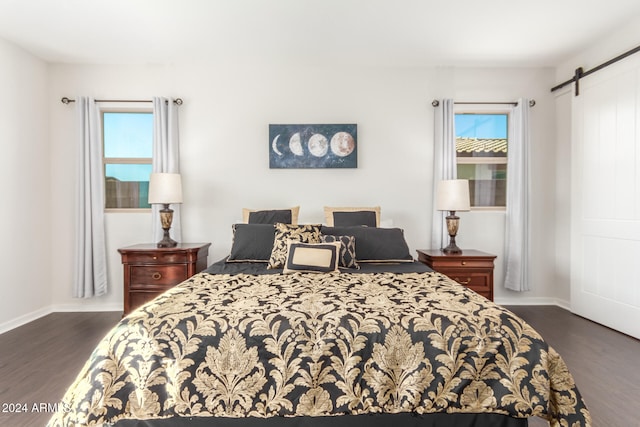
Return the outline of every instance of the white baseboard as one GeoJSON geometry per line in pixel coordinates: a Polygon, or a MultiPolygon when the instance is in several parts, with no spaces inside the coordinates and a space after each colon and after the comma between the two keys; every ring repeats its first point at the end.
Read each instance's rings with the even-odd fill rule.
{"type": "Polygon", "coordinates": [[[4,333],[45,316],[53,312],[51,306],[45,307],[23,315],[9,321],[0,324],[0,334],[4,333]]]}
{"type": "Polygon", "coordinates": [[[527,298],[519,298],[515,299],[507,298],[496,298],[494,302],[499,305],[507,306],[508,305],[520,306],[521,305],[550,305],[557,306],[566,310],[570,311],[570,303],[567,301],[562,299],[542,297],[529,297],[527,298]]]}
{"type": "Polygon", "coordinates": [[[59,312],[105,312],[107,311],[122,312],[123,308],[121,304],[115,303],[106,305],[104,304],[65,304],[48,306],[23,315],[19,317],[0,324],[0,334],[4,333],[24,325],[52,313],[59,312]]]}
{"type": "Polygon", "coordinates": [[[110,304],[60,304],[51,306],[51,312],[101,312],[116,311],[122,312],[123,308],[122,303],[112,303],[110,304]]]}

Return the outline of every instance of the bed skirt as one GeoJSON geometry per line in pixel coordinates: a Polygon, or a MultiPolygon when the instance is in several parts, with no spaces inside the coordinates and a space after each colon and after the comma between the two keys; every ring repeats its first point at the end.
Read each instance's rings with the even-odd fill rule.
{"type": "Polygon", "coordinates": [[[325,417],[287,417],[253,418],[197,417],[181,418],[175,417],[166,419],[144,420],[122,420],[116,423],[113,427],[327,427],[387,427],[395,424],[404,427],[528,427],[528,422],[526,418],[515,418],[498,414],[447,414],[439,413],[422,415],[416,414],[405,413],[399,414],[352,415],[325,417]]]}

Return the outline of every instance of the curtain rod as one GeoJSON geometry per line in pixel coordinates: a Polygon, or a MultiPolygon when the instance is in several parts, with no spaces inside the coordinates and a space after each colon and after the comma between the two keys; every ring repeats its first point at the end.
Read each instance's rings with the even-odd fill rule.
{"type": "MultiPolygon", "coordinates": [[[[510,101],[506,102],[454,102],[454,104],[459,105],[510,105],[517,106],[519,102],[515,102],[510,101]]],[[[433,100],[432,102],[432,106],[434,107],[438,107],[441,101],[437,100],[433,100]]],[[[532,107],[536,105],[536,101],[534,100],[530,100],[529,102],[529,106],[532,107]]]]}
{"type": "Polygon", "coordinates": [[[551,89],[551,93],[566,86],[574,82],[576,83],[575,88],[575,96],[579,96],[579,81],[580,79],[596,72],[623,59],[640,51],[640,46],[632,49],[589,70],[584,71],[582,67],[577,68],[573,77],[570,79],[555,86],[551,89]]]}
{"type": "MultiPolygon", "coordinates": [[[[151,100],[114,100],[96,99],[95,102],[106,103],[112,102],[123,103],[147,103],[154,102],[151,100]]],[[[62,103],[68,105],[69,103],[76,102],[75,99],[71,99],[67,97],[60,98],[62,103]]],[[[181,98],[177,98],[172,102],[179,106],[183,104],[183,100],[181,98]]]]}

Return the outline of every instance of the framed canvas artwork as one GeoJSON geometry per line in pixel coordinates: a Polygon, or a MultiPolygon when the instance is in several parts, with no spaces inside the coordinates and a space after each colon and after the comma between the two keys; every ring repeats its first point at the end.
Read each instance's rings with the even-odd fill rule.
{"type": "Polygon", "coordinates": [[[269,164],[271,169],[290,168],[357,168],[357,124],[269,124],[269,164]]]}

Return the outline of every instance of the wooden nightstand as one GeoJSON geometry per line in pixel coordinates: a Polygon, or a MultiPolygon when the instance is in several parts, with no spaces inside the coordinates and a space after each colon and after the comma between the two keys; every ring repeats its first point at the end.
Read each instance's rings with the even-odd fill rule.
{"type": "Polygon", "coordinates": [[[417,250],[419,260],[427,265],[436,271],[446,275],[454,280],[493,301],[493,276],[495,255],[490,254],[475,250],[465,250],[460,254],[446,254],[439,250],[417,250]]]}
{"type": "Polygon", "coordinates": [[[156,244],[141,244],[118,249],[121,256],[124,269],[124,315],[161,294],[167,290],[206,268],[207,264],[208,250],[210,243],[183,243],[173,248],[158,248],[156,244]]]}

